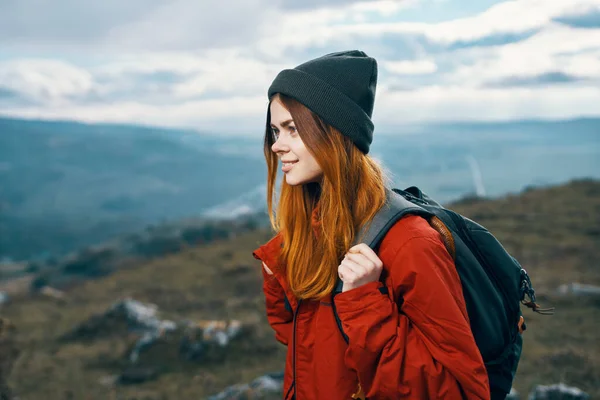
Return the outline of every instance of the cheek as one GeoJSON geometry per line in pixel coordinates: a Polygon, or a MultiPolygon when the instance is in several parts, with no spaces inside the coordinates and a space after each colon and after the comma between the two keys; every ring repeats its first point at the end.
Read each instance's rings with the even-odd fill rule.
{"type": "Polygon", "coordinates": [[[303,144],[304,143],[299,143],[298,147],[292,150],[303,162],[304,166],[304,170],[311,173],[322,172],[321,168],[316,160],[313,156],[303,144]]]}
{"type": "Polygon", "coordinates": [[[321,173],[322,171],[322,170],[316,159],[311,157],[310,162],[310,170],[315,173],[321,173]]]}

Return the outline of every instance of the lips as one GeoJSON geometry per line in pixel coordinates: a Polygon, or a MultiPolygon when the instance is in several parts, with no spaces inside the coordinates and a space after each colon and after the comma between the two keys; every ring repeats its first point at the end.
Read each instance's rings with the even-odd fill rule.
{"type": "Polygon", "coordinates": [[[289,172],[298,161],[296,160],[297,161],[292,161],[288,162],[282,161],[283,166],[282,169],[283,172],[289,172]]]}

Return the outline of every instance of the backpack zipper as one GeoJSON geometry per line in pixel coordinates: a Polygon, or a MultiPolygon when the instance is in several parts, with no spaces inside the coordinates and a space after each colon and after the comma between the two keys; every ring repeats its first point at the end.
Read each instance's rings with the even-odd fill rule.
{"type": "Polygon", "coordinates": [[[534,290],[530,279],[525,269],[521,267],[520,271],[521,275],[520,297],[521,303],[536,312],[542,315],[550,315],[554,314],[554,308],[542,308],[536,302],[535,290],[534,290]],[[525,298],[526,295],[529,299],[528,302],[525,298]]]}
{"type": "Polygon", "coordinates": [[[403,193],[405,194],[400,194],[404,197],[408,199],[410,202],[422,205],[427,205],[425,206],[431,205],[424,200],[415,196],[410,193],[406,192],[403,193]]]}
{"type": "Polygon", "coordinates": [[[525,301],[525,296],[527,295],[531,302],[536,302],[535,290],[533,289],[531,281],[525,269],[521,268],[520,275],[521,273],[520,301],[525,301]]]}

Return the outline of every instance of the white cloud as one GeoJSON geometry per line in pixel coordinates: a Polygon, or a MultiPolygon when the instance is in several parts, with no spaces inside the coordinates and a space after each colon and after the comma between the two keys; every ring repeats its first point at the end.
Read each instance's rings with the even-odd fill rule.
{"type": "Polygon", "coordinates": [[[508,44],[491,49],[485,49],[485,54],[472,64],[459,66],[452,76],[452,82],[460,83],[471,86],[476,86],[486,82],[514,76],[532,76],[554,72],[560,72],[580,78],[600,78],[600,60],[597,56],[600,49],[600,29],[595,30],[570,28],[559,24],[550,23],[544,30],[528,39],[520,42],[508,44]]]}
{"type": "Polygon", "coordinates": [[[257,38],[258,29],[262,24],[272,23],[276,14],[305,8],[326,7],[331,9],[347,7],[357,0],[319,0],[298,2],[294,0],[175,0],[168,1],[154,0],[107,0],[92,2],[76,0],[2,0],[0,4],[0,43],[8,49],[33,51],[58,49],[92,54],[99,49],[103,51],[155,51],[190,50],[247,44],[257,38]]]}
{"type": "Polygon", "coordinates": [[[222,93],[235,94],[245,94],[266,92],[266,89],[276,74],[283,66],[272,65],[247,57],[236,55],[230,55],[232,56],[216,58],[206,62],[192,80],[180,83],[174,87],[174,92],[177,96],[188,97],[196,96],[200,93],[210,92],[210,91],[222,93]]]}
{"type": "MultiPolygon", "coordinates": [[[[381,0],[379,1],[365,1],[354,4],[347,9],[347,13],[351,16],[359,15],[360,13],[373,12],[383,16],[390,16],[404,9],[416,6],[419,2],[419,0],[381,0]]],[[[348,18],[347,14],[344,18],[348,18]]]]}
{"type": "Polygon", "coordinates": [[[556,21],[565,16],[586,14],[600,8],[600,0],[523,0],[502,2],[470,17],[435,23],[413,22],[390,22],[408,12],[427,11],[425,0],[355,2],[349,5],[336,0],[318,9],[281,10],[282,1],[253,0],[237,7],[214,1],[198,3],[190,0],[178,0],[153,6],[131,20],[107,30],[100,29],[94,40],[103,42],[105,51],[90,59],[83,55],[73,56],[71,62],[59,57],[0,60],[0,100],[3,114],[45,118],[74,118],[90,121],[136,122],[215,129],[222,132],[262,129],[266,107],[266,90],[277,72],[324,53],[349,48],[358,48],[379,59],[380,71],[375,118],[376,123],[385,126],[407,121],[474,119],[552,118],[600,114],[600,50],[600,28],[578,29],[556,21]],[[13,97],[27,99],[34,104],[11,103],[13,97]]]}
{"type": "Polygon", "coordinates": [[[413,61],[386,61],[382,63],[383,67],[392,73],[397,74],[407,75],[416,74],[429,74],[434,72],[438,69],[436,63],[431,60],[415,60],[413,61]]]}
{"type": "Polygon", "coordinates": [[[86,2],[78,0],[56,0],[52,1],[40,0],[3,0],[0,4],[0,43],[10,46],[19,45],[30,45],[34,47],[43,48],[57,44],[70,45],[77,43],[95,44],[111,30],[121,25],[129,23],[143,17],[148,10],[152,10],[162,1],[158,0],[107,0],[91,2],[86,2]]]}
{"type": "MultiPolygon", "coordinates": [[[[559,87],[543,87],[537,90],[526,88],[466,88],[462,86],[431,86],[412,91],[388,91],[385,87],[378,91],[373,119],[379,132],[390,131],[393,127],[407,123],[441,121],[474,120],[484,121],[535,118],[559,119],[580,116],[598,115],[598,100],[600,96],[600,86],[559,87]]],[[[191,101],[175,105],[153,105],[136,102],[118,102],[90,107],[75,105],[67,107],[32,107],[25,109],[5,109],[2,113],[27,118],[62,119],[74,119],[91,122],[128,122],[178,127],[190,127],[230,134],[262,134],[267,104],[264,96],[250,97],[235,97],[223,99],[191,101]]]]}
{"type": "Polygon", "coordinates": [[[550,23],[556,17],[593,10],[600,4],[600,0],[522,0],[502,2],[475,16],[437,23],[401,22],[340,24],[339,21],[360,20],[362,3],[348,8],[342,12],[331,10],[322,10],[318,13],[304,13],[284,16],[283,22],[271,28],[270,35],[264,35],[260,43],[261,48],[276,48],[281,55],[287,50],[303,48],[312,46],[317,47],[334,40],[351,43],[366,37],[381,37],[386,34],[405,35],[418,35],[436,43],[446,45],[462,41],[473,41],[494,35],[526,32],[542,28],[550,23]]]}
{"type": "Polygon", "coordinates": [[[22,59],[0,63],[0,88],[5,88],[12,91],[29,100],[51,104],[61,104],[65,98],[85,95],[91,91],[95,85],[93,76],[86,70],[59,60],[35,59],[22,59]]]}
{"type": "Polygon", "coordinates": [[[191,50],[239,45],[253,41],[258,35],[257,27],[267,22],[274,14],[274,8],[265,0],[224,1],[220,0],[176,0],[162,3],[156,8],[139,19],[131,23],[122,25],[111,30],[103,41],[108,44],[113,44],[124,48],[162,50],[191,50]]]}
{"type": "Polygon", "coordinates": [[[364,21],[372,18],[371,14],[383,16],[393,15],[405,9],[413,7],[421,0],[403,0],[397,1],[382,0],[358,2],[342,8],[324,8],[293,13],[282,13],[274,19],[274,22],[266,25],[261,29],[261,37],[258,41],[257,48],[264,53],[276,57],[285,57],[289,51],[300,50],[312,47],[323,47],[333,40],[347,43],[349,47],[355,47],[357,37],[370,34],[364,27],[377,26],[385,26],[386,24],[365,23],[364,21]]]}
{"type": "Polygon", "coordinates": [[[198,99],[202,97],[249,96],[264,95],[268,86],[277,73],[284,65],[263,62],[234,50],[213,50],[197,55],[182,53],[155,53],[124,57],[116,61],[112,61],[97,67],[82,68],[60,60],[28,59],[0,62],[0,88],[17,93],[22,97],[34,102],[50,106],[55,104],[86,103],[88,107],[95,107],[102,103],[127,100],[140,103],[161,101],[165,104],[173,103],[182,104],[189,100],[198,99]]]}
{"type": "Polygon", "coordinates": [[[264,96],[252,97],[231,97],[223,99],[199,100],[170,105],[166,104],[156,105],[130,101],[98,104],[91,107],[77,104],[73,104],[67,107],[49,107],[7,108],[2,110],[1,114],[27,118],[79,120],[89,122],[123,122],[178,127],[191,127],[201,129],[209,129],[223,133],[230,134],[250,133],[260,131],[264,128],[264,118],[267,108],[267,102],[264,96]]]}
{"type": "Polygon", "coordinates": [[[589,9],[600,2],[596,0],[555,0],[551,1],[543,0],[514,0],[500,3],[475,16],[455,20],[429,26],[422,31],[430,38],[438,42],[447,44],[459,41],[469,41],[500,33],[514,33],[523,32],[544,27],[554,18],[572,12],[576,9],[589,9]]]}
{"type": "Polygon", "coordinates": [[[127,57],[100,67],[95,71],[113,86],[126,85],[132,76],[140,76],[163,72],[182,76],[182,79],[172,84],[170,93],[177,98],[196,98],[204,94],[213,95],[231,94],[236,95],[254,94],[265,92],[269,83],[284,66],[276,63],[265,63],[235,48],[220,50],[207,50],[197,54],[165,52],[140,55],[135,57],[127,57]]]}
{"type": "Polygon", "coordinates": [[[374,114],[375,121],[381,128],[409,122],[476,120],[506,120],[536,118],[560,119],[581,116],[599,115],[598,104],[600,97],[600,86],[596,86],[562,87],[544,87],[534,90],[527,88],[517,88],[485,89],[460,86],[431,86],[412,91],[391,92],[382,90],[377,97],[374,114]]]}

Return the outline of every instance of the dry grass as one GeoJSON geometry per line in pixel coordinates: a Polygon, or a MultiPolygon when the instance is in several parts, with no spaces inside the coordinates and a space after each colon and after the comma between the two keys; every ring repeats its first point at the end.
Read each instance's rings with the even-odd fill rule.
{"type": "Polygon", "coordinates": [[[556,307],[555,316],[542,316],[525,309],[524,313],[528,328],[524,335],[523,353],[514,387],[522,394],[528,393],[534,385],[563,382],[577,386],[586,391],[594,398],[600,398],[600,299],[565,298],[557,294],[556,289],[560,284],[574,282],[600,285],[600,181],[576,181],[567,185],[535,190],[493,201],[478,201],[454,204],[451,208],[487,227],[520,262],[530,275],[541,305],[556,307]]]}
{"type": "MultiPolygon", "coordinates": [[[[2,315],[18,326],[20,354],[8,383],[22,400],[91,399],[198,399],[214,393],[231,384],[250,381],[263,373],[280,370],[283,366],[285,349],[276,343],[266,321],[261,290],[260,266],[250,255],[252,250],[269,238],[269,232],[257,231],[226,241],[187,250],[72,288],[65,303],[41,297],[23,297],[2,308],[2,315]],[[164,347],[164,372],[156,381],[113,389],[99,382],[105,377],[119,373],[124,365],[123,356],[134,338],[109,338],[83,343],[61,343],[57,338],[94,314],[104,312],[114,301],[125,297],[156,303],[163,316],[172,319],[223,319],[236,318],[255,326],[255,338],[251,347],[242,348],[220,363],[203,364],[179,361],[168,345],[164,347]]],[[[524,351],[515,386],[524,395],[535,385],[562,382],[582,388],[594,398],[600,398],[600,300],[563,298],[555,294],[557,285],[575,281],[600,285],[600,182],[581,181],[558,187],[532,190],[520,195],[489,201],[469,200],[449,207],[487,226],[521,262],[529,272],[542,304],[556,307],[556,316],[546,317],[525,311],[528,328],[524,336],[524,351]]]]}
{"type": "Polygon", "coordinates": [[[126,399],[191,399],[201,398],[232,384],[249,381],[264,373],[281,370],[284,348],[274,342],[264,314],[263,298],[260,290],[261,278],[255,261],[250,255],[252,250],[267,239],[267,232],[255,233],[236,238],[234,242],[219,243],[205,248],[199,247],[171,256],[154,260],[137,268],[120,271],[103,279],[87,282],[68,292],[68,302],[62,303],[42,297],[17,299],[3,310],[3,314],[17,325],[22,353],[13,370],[9,383],[22,399],[66,399],[107,399],[114,395],[126,399]],[[60,343],[58,338],[92,315],[104,312],[114,301],[126,297],[157,304],[162,316],[173,320],[238,319],[255,326],[255,341],[265,343],[235,355],[220,364],[204,365],[192,362],[180,362],[175,351],[161,356],[168,360],[167,371],[156,381],[140,385],[119,387],[116,394],[98,382],[104,377],[119,373],[125,364],[124,357],[134,338],[108,338],[86,343],[60,343]]]}

